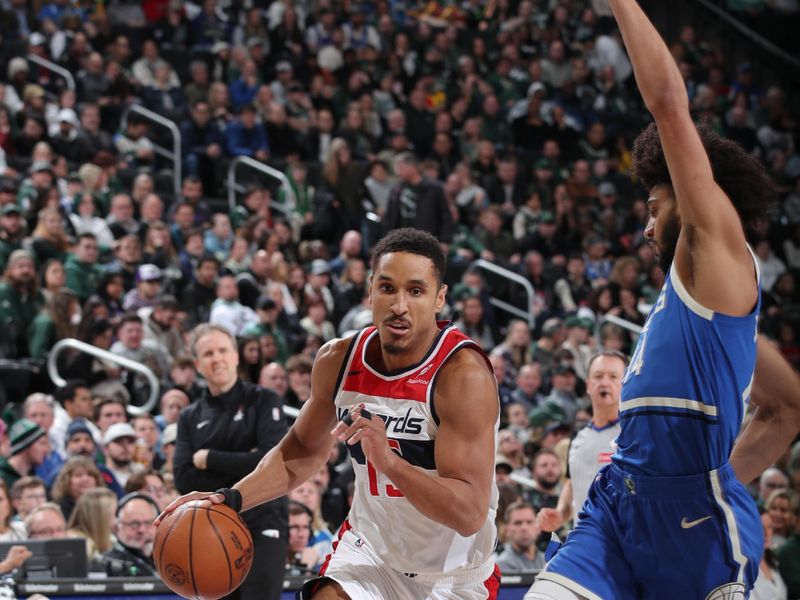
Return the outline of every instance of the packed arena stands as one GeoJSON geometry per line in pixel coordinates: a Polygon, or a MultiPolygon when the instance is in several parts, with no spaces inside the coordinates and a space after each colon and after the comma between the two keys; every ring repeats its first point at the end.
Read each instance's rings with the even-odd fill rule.
{"type": "MultiPolygon", "coordinates": [[[[271,388],[296,410],[310,397],[311,365],[321,344],[372,324],[367,285],[370,249],[387,230],[410,225],[433,233],[448,250],[448,302],[443,313],[491,354],[504,413],[496,467],[501,490],[500,543],[506,542],[503,508],[521,500],[538,509],[555,506],[563,474],[565,442],[590,419],[585,382],[589,357],[602,348],[629,353],[665,278],[644,235],[648,192],[631,172],[633,142],[649,122],[618,33],[604,0],[466,0],[462,2],[264,0],[184,2],[173,0],[39,1],[1,0],[0,13],[0,397],[3,412],[0,473],[14,508],[0,509],[0,540],[24,538],[42,517],[57,520],[43,529],[91,538],[81,516],[109,499],[72,486],[68,475],[77,471],[117,496],[140,489],[162,506],[177,495],[171,471],[178,412],[204,392],[187,339],[193,327],[206,322],[225,326],[238,340],[241,379],[271,388]],[[25,503],[26,495],[55,502],[41,509],[25,503]]],[[[747,233],[760,265],[763,298],[760,331],[774,341],[794,368],[800,367],[800,156],[798,152],[798,51],[795,38],[766,24],[797,21],[797,1],[644,2],[656,15],[687,85],[693,115],[764,162],[777,193],[769,216],[747,233]]],[[[750,487],[765,508],[790,598],[800,597],[797,536],[800,451],[800,444],[750,487]]],[[[301,575],[318,566],[347,510],[352,474],[343,446],[313,483],[312,556],[292,551],[286,573],[301,575]]],[[[107,571],[114,558],[141,574],[146,570],[119,549],[119,536],[107,531],[88,550],[96,568],[107,571]]]]}

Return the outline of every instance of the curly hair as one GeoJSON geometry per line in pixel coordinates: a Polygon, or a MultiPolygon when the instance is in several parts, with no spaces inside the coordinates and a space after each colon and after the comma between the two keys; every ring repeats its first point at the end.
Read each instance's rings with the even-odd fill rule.
{"type": "Polygon", "coordinates": [[[373,251],[371,265],[375,271],[381,257],[385,254],[396,252],[405,252],[422,256],[431,259],[438,285],[442,285],[446,269],[446,257],[437,239],[428,232],[413,228],[400,228],[391,231],[377,243],[373,251]]]}
{"type": "MultiPolygon", "coordinates": [[[[775,195],[774,183],[760,162],[755,158],[747,153],[735,142],[725,138],[712,129],[708,123],[702,121],[696,128],[709,158],[715,180],[734,205],[746,231],[760,219],[766,217],[767,210],[775,195]]],[[[656,126],[653,122],[635,140],[633,150],[633,171],[648,189],[659,184],[671,184],[671,179],[656,126]]]]}

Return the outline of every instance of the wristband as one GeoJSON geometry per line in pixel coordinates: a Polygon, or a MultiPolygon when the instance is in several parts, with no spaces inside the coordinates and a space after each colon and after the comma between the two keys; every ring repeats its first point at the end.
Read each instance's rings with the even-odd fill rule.
{"type": "Polygon", "coordinates": [[[241,510],[243,501],[240,491],[234,488],[219,488],[215,493],[223,495],[224,499],[223,503],[233,509],[238,514],[241,510]]]}

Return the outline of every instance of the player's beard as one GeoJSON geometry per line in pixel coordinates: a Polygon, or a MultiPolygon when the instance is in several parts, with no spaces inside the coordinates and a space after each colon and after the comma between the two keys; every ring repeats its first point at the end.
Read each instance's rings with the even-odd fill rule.
{"type": "Polygon", "coordinates": [[[656,242],[659,265],[665,275],[669,273],[675,254],[678,240],[681,230],[681,223],[680,218],[676,215],[672,215],[664,225],[661,237],[661,243],[656,242]]]}

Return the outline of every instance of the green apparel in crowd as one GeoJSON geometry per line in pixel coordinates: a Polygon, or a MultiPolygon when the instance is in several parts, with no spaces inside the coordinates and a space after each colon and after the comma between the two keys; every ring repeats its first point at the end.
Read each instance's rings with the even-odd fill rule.
{"type": "Polygon", "coordinates": [[[46,358],[48,353],[57,340],[57,333],[54,321],[51,316],[47,311],[43,310],[35,317],[28,330],[28,339],[30,356],[34,358],[46,358]]]}
{"type": "Polygon", "coordinates": [[[9,336],[8,341],[14,340],[19,356],[28,356],[28,344],[26,338],[28,329],[44,305],[44,297],[38,290],[32,295],[18,293],[16,289],[7,282],[2,282],[0,286],[0,330],[4,331],[4,336],[9,336]]]}
{"type": "Polygon", "coordinates": [[[65,263],[66,287],[74,292],[81,302],[85,301],[88,297],[97,291],[98,284],[103,271],[99,265],[84,263],[77,260],[74,255],[69,255],[65,263]]]}
{"type": "Polygon", "coordinates": [[[11,253],[22,248],[21,244],[19,240],[14,241],[0,238],[0,273],[3,273],[6,265],[11,253]]]}

